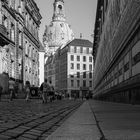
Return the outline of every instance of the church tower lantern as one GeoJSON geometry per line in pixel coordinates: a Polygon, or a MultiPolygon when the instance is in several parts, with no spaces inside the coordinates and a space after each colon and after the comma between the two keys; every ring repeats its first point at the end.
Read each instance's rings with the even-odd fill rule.
{"type": "Polygon", "coordinates": [[[65,15],[64,2],[63,0],[55,0],[54,5],[54,13],[52,19],[54,21],[65,21],[66,19],[65,20],[65,15]]]}

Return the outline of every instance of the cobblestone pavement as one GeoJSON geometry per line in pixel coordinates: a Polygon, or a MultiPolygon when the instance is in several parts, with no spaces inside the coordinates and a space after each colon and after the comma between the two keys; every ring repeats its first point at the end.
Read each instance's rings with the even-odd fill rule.
{"type": "Polygon", "coordinates": [[[26,100],[15,100],[11,102],[5,101],[0,102],[0,140],[43,140],[47,137],[62,124],[64,120],[82,104],[82,101],[65,100],[61,101],[56,101],[52,103],[42,104],[40,100],[32,100],[29,102],[24,101],[26,100]]]}

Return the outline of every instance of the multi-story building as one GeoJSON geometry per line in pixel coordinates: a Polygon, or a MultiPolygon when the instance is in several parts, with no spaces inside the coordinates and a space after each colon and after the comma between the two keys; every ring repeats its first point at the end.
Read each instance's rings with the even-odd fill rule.
{"type": "Polygon", "coordinates": [[[90,41],[82,39],[74,39],[74,40],[66,44],[66,46],[61,49],[58,50],[54,57],[52,57],[51,62],[53,61],[54,67],[53,71],[56,72],[52,75],[55,77],[55,89],[58,91],[60,91],[73,97],[74,96],[81,97],[92,92],[93,88],[93,65],[92,48],[93,44],[90,41]]]}
{"type": "Polygon", "coordinates": [[[41,22],[41,18],[42,18],[40,14],[39,9],[34,1],[35,0],[26,0],[25,2],[25,6],[24,13],[25,13],[24,17],[25,21],[24,32],[23,40],[24,52],[24,67],[24,82],[28,80],[29,82],[30,80],[31,85],[38,86],[39,82],[39,53],[40,43],[38,34],[39,28],[41,22]]]}
{"type": "Polygon", "coordinates": [[[127,102],[139,100],[140,102],[140,94],[139,96],[140,88],[140,31],[140,3],[136,0],[98,0],[96,17],[94,35],[93,55],[95,59],[95,79],[94,97],[102,99],[118,101],[127,102]]]}
{"type": "MultiPolygon", "coordinates": [[[[32,86],[33,85],[38,86],[38,81],[39,79],[38,74],[39,56],[38,52],[39,50],[40,44],[38,36],[38,33],[41,17],[39,10],[34,0],[0,0],[0,19],[2,30],[2,36],[4,36],[4,40],[6,40],[1,42],[0,45],[0,54],[1,52],[0,59],[0,74],[3,75],[3,73],[7,73],[7,76],[13,78],[14,82],[15,80],[20,89],[25,83],[25,81],[29,80],[32,86]],[[8,44],[7,42],[8,39],[8,44]]],[[[3,77],[2,75],[1,78],[3,77]]]]}

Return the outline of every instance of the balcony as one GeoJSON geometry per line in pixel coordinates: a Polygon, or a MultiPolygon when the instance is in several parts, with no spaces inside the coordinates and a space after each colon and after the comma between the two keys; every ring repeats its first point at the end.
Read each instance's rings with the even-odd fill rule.
{"type": "Polygon", "coordinates": [[[10,42],[9,38],[8,40],[7,30],[4,25],[0,24],[0,46],[8,45],[10,42]]]}

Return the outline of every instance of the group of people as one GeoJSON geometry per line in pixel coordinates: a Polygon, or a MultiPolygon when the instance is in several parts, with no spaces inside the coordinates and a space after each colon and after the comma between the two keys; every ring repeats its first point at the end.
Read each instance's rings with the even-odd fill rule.
{"type": "MultiPolygon", "coordinates": [[[[51,81],[47,82],[49,81],[46,79],[45,80],[41,85],[38,91],[38,94],[39,92],[42,98],[42,102],[44,103],[48,103],[46,102],[48,101],[52,102],[54,99],[54,94],[55,96],[54,92],[54,88],[51,81]]],[[[8,86],[9,84],[9,97],[10,101],[14,100],[12,99],[16,97],[15,92],[15,81],[12,81],[14,80],[10,78],[9,81],[8,86]]],[[[30,101],[29,100],[31,96],[31,86],[29,81],[26,81],[25,83],[24,92],[26,96],[25,99],[26,101],[30,101]]],[[[2,86],[0,86],[0,99],[1,101],[2,90],[3,90],[2,86]]]]}
{"type": "MultiPolygon", "coordinates": [[[[54,95],[54,88],[51,81],[48,83],[48,81],[46,78],[45,80],[41,85],[39,90],[41,94],[42,98],[42,102],[45,103],[47,103],[48,99],[51,103],[52,102],[54,95]]],[[[30,89],[30,82],[28,81],[26,81],[25,86],[26,99],[25,97],[26,101],[29,101],[30,97],[30,92],[31,94],[30,89]]]]}

